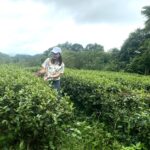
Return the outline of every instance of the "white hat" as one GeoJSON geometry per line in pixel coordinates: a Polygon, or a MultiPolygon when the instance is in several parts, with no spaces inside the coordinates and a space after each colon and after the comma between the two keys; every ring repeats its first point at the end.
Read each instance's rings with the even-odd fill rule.
{"type": "Polygon", "coordinates": [[[51,52],[56,53],[61,53],[62,52],[60,47],[54,47],[51,52]]]}

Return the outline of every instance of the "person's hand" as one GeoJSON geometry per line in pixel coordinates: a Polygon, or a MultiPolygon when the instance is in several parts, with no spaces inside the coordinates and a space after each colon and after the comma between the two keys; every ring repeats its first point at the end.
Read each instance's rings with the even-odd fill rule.
{"type": "Polygon", "coordinates": [[[49,76],[44,77],[45,82],[46,81],[50,78],[53,78],[53,75],[49,75],[49,76]]]}
{"type": "Polygon", "coordinates": [[[42,75],[38,72],[37,72],[33,74],[38,77],[42,75]]]}
{"type": "Polygon", "coordinates": [[[44,81],[47,81],[48,78],[46,77],[44,77],[44,81]]]}

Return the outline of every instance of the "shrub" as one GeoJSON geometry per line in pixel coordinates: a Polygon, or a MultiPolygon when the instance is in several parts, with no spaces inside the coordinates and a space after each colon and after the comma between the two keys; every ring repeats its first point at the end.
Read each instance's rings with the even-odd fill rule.
{"type": "Polygon", "coordinates": [[[51,89],[46,83],[39,78],[35,77],[30,73],[20,68],[12,66],[1,66],[0,69],[0,122],[1,120],[0,127],[0,149],[40,149],[38,150],[45,149],[53,149],[60,146],[62,141],[61,136],[63,132],[62,125],[67,124],[72,116],[72,111],[73,109],[72,104],[67,96],[59,99],[56,91],[51,89]]]}

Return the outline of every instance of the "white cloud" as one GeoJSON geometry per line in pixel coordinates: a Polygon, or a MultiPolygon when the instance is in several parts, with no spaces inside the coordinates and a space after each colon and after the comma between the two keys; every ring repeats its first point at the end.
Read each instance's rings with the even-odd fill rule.
{"type": "Polygon", "coordinates": [[[120,47],[128,36],[130,32],[132,32],[136,29],[143,26],[145,17],[141,15],[141,10],[143,6],[148,5],[148,0],[140,0],[135,3],[135,0],[129,1],[130,0],[123,1],[123,5],[127,4],[127,6],[122,6],[122,8],[118,7],[122,4],[119,0],[108,0],[110,1],[118,6],[108,5],[107,1],[103,1],[95,0],[91,3],[93,1],[87,0],[89,1],[71,1],[65,5],[68,1],[64,0],[57,4],[57,1],[31,0],[1,0],[0,3],[0,51],[6,53],[19,53],[32,54],[41,53],[51,47],[60,43],[63,43],[67,41],[73,43],[79,43],[85,45],[89,43],[97,43],[102,45],[107,50],[114,47],[120,47]],[[89,6],[93,3],[92,7],[89,6]],[[122,11],[119,15],[119,13],[122,9],[122,11]],[[98,10],[98,5],[100,7],[98,10]],[[79,10],[84,10],[84,12],[79,10]],[[115,8],[119,8],[118,10],[115,8]]]}

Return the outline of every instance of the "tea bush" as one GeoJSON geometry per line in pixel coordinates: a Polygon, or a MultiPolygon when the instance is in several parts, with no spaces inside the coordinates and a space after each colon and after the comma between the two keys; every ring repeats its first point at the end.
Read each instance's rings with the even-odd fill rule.
{"type": "Polygon", "coordinates": [[[45,149],[53,149],[57,147],[61,146],[61,135],[63,131],[62,125],[66,125],[70,120],[72,116],[72,112],[73,108],[72,104],[67,96],[60,99],[58,99],[57,92],[53,90],[43,81],[41,79],[34,76],[30,73],[20,68],[13,66],[9,66],[5,65],[0,67],[0,126],[0,149],[40,149],[38,150],[45,149]]]}

